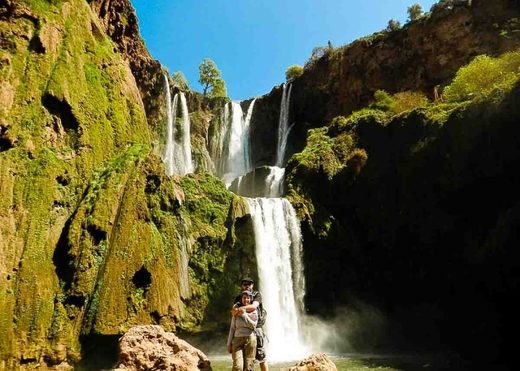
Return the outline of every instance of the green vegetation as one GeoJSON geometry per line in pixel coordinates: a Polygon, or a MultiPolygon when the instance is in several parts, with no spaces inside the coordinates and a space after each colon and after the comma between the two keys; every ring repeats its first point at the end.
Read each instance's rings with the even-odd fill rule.
{"type": "Polygon", "coordinates": [[[291,160],[298,167],[304,167],[307,171],[316,172],[323,171],[328,179],[332,179],[336,174],[349,164],[349,161],[355,157],[361,156],[367,158],[365,150],[356,148],[356,141],[355,134],[351,131],[352,123],[342,115],[332,120],[328,126],[309,130],[306,145],[303,151],[294,155],[291,160]]]}
{"type": "Polygon", "coordinates": [[[401,26],[400,22],[394,19],[390,19],[387,26],[386,31],[390,32],[395,31],[397,31],[401,26]]]}
{"type": "Polygon", "coordinates": [[[304,69],[301,65],[295,64],[288,67],[285,72],[286,80],[289,82],[294,80],[303,74],[304,70],[304,69]]]}
{"type": "Polygon", "coordinates": [[[410,21],[415,21],[419,19],[422,16],[423,12],[422,7],[418,4],[417,3],[408,7],[407,10],[408,16],[410,21]]]}
{"type": "Polygon", "coordinates": [[[477,98],[488,98],[494,96],[501,98],[513,88],[520,78],[520,51],[506,53],[496,58],[484,55],[478,56],[472,60],[469,64],[461,68],[457,73],[452,83],[445,88],[443,94],[443,99],[448,102],[459,102],[471,100],[477,98]]]}
{"type": "Polygon", "coordinates": [[[423,93],[410,91],[400,92],[390,96],[385,90],[379,90],[374,93],[374,103],[370,106],[373,108],[388,112],[395,115],[421,107],[425,107],[428,103],[428,99],[423,93]]]}
{"type": "Polygon", "coordinates": [[[332,45],[330,44],[329,46],[325,47],[321,47],[321,46],[313,48],[311,55],[307,61],[304,66],[304,69],[308,69],[313,67],[319,59],[320,59],[326,55],[327,55],[333,51],[332,45]]]}
{"type": "Polygon", "coordinates": [[[204,59],[199,66],[199,82],[203,87],[203,95],[207,95],[208,89],[212,89],[209,93],[210,97],[227,97],[227,91],[225,83],[221,75],[221,73],[214,61],[210,59],[204,59]]]}
{"type": "Polygon", "coordinates": [[[172,78],[173,86],[178,88],[179,90],[184,91],[188,91],[189,87],[188,82],[185,76],[181,71],[176,71],[172,76],[172,78]]]}

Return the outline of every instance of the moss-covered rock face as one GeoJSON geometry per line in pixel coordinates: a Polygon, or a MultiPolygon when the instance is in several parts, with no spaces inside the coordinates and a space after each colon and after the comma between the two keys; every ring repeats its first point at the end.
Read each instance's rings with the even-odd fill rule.
{"type": "Polygon", "coordinates": [[[520,178],[516,170],[520,164],[519,84],[505,97],[455,104],[434,104],[392,117],[379,111],[365,110],[346,118],[340,118],[323,128],[311,130],[304,150],[292,157],[287,168],[289,196],[303,218],[302,227],[305,249],[308,307],[311,312],[332,315],[321,303],[332,301],[340,305],[347,305],[359,299],[384,310],[396,325],[396,332],[418,342],[432,346],[447,345],[471,358],[502,359],[514,348],[512,342],[502,346],[498,339],[509,339],[513,331],[499,324],[514,322],[516,315],[508,304],[519,283],[515,272],[518,267],[518,220],[520,178]]]}
{"type": "Polygon", "coordinates": [[[0,28],[3,42],[1,53],[2,98],[3,102],[0,117],[2,132],[2,147],[0,155],[1,202],[1,235],[0,242],[2,290],[0,294],[0,309],[4,315],[0,324],[1,340],[1,358],[11,366],[21,359],[38,360],[44,355],[62,359],[68,351],[47,339],[54,336],[58,298],[61,294],[60,283],[53,257],[62,229],[84,196],[84,192],[96,169],[120,152],[137,143],[145,148],[149,143],[149,133],[141,100],[132,75],[125,62],[113,52],[112,41],[97,31],[97,21],[84,1],[34,1],[12,2],[3,7],[0,28]]]}
{"type": "Polygon", "coordinates": [[[156,131],[164,118],[164,96],[163,69],[159,61],[153,59],[148,52],[139,32],[138,22],[136,14],[129,0],[113,0],[109,1],[99,0],[88,0],[93,11],[99,18],[100,29],[104,31],[113,41],[118,51],[128,63],[140,92],[143,101],[149,124],[156,131]]]}
{"type": "MultiPolygon", "coordinates": [[[[82,0],[59,1],[26,0],[0,3],[0,85],[0,313],[0,368],[14,368],[21,363],[54,365],[66,360],[73,363],[82,357],[81,337],[118,335],[134,324],[158,323],[169,329],[201,330],[207,317],[215,319],[228,309],[239,279],[240,264],[254,264],[253,244],[237,239],[241,234],[250,235],[247,211],[225,188],[221,181],[207,174],[194,175],[182,179],[166,177],[159,157],[152,154],[152,147],[160,137],[159,130],[150,130],[145,111],[154,105],[142,101],[153,97],[154,89],[136,85],[134,65],[128,63],[134,47],[124,49],[129,53],[117,54],[123,44],[114,44],[115,33],[108,37],[103,30],[112,28],[98,19],[95,12],[107,14],[93,2],[91,7],[82,0]]],[[[194,113],[194,141],[207,137],[209,115],[203,111],[194,113]]],[[[161,101],[164,89],[154,99],[161,101]]]]}

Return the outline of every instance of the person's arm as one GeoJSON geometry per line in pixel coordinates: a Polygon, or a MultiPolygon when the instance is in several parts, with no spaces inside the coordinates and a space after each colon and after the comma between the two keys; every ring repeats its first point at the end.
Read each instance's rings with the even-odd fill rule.
{"type": "Polygon", "coordinates": [[[256,311],[248,313],[244,313],[241,315],[244,319],[247,327],[251,329],[255,329],[258,321],[258,316],[256,311]]]}
{"type": "Polygon", "coordinates": [[[239,311],[244,312],[250,313],[254,312],[257,308],[259,304],[258,302],[254,301],[254,302],[248,305],[238,308],[239,311]]]}
{"type": "Polygon", "coordinates": [[[246,306],[241,307],[242,309],[243,307],[245,311],[249,313],[255,311],[258,307],[260,304],[261,298],[260,294],[258,294],[254,301],[250,304],[246,306]]]}
{"type": "Polygon", "coordinates": [[[233,316],[231,320],[230,328],[229,330],[227,342],[227,348],[229,353],[233,352],[232,351],[232,340],[234,336],[236,324],[235,323],[235,317],[233,316]]]}

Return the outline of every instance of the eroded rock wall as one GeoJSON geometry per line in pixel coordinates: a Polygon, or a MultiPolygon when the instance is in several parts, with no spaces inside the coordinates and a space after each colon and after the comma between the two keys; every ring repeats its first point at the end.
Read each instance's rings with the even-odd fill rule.
{"type": "MultiPolygon", "coordinates": [[[[390,93],[409,90],[420,91],[433,99],[435,86],[439,87],[438,91],[453,78],[456,71],[477,55],[484,54],[495,56],[504,52],[517,49],[520,44],[519,24],[520,8],[517,0],[499,0],[495,1],[473,0],[471,6],[461,5],[450,8],[439,8],[425,17],[405,25],[401,29],[391,32],[380,32],[355,41],[348,45],[328,51],[323,57],[306,67],[303,75],[293,82],[289,123],[294,123],[288,145],[289,153],[299,152],[305,144],[306,133],[309,128],[322,126],[336,116],[348,114],[365,106],[372,101],[374,92],[382,88],[390,93]]],[[[268,94],[258,99],[252,121],[254,159],[257,166],[265,165],[276,156],[276,144],[272,145],[272,133],[276,133],[280,107],[281,87],[277,87],[268,94]]]]}
{"type": "MultiPolygon", "coordinates": [[[[161,135],[152,112],[164,101],[164,81],[159,82],[160,66],[150,58],[137,33],[135,15],[127,2],[104,2],[27,0],[0,2],[0,223],[0,368],[53,366],[65,361],[73,363],[82,358],[85,344],[121,334],[133,324],[160,324],[171,330],[199,331],[207,323],[225,323],[220,306],[228,307],[241,271],[255,262],[250,239],[237,239],[251,226],[247,212],[219,180],[208,174],[192,175],[184,178],[168,177],[154,147],[161,135]]],[[[210,118],[201,117],[194,132],[205,140],[210,118]]]]}
{"type": "MultiPolygon", "coordinates": [[[[289,195],[303,219],[302,227],[305,246],[308,309],[312,312],[333,316],[335,311],[323,306],[322,302],[334,302],[339,307],[356,307],[356,299],[369,304],[389,314],[391,333],[390,345],[396,346],[402,335],[416,346],[447,347],[473,360],[507,363],[515,344],[510,342],[517,319],[508,299],[517,292],[519,204],[520,179],[516,170],[520,164],[520,134],[518,101],[520,97],[519,85],[503,101],[490,100],[461,105],[447,116],[432,116],[428,109],[419,109],[391,118],[371,113],[317,130],[310,135],[307,147],[291,159],[288,166],[289,195]]],[[[372,347],[385,342],[372,339],[372,347]]]]}

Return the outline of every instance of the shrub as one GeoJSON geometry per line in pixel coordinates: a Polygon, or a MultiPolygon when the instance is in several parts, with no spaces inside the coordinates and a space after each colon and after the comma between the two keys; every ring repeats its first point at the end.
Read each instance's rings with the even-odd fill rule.
{"type": "Polygon", "coordinates": [[[332,47],[331,46],[327,47],[323,47],[319,46],[312,49],[311,55],[307,61],[304,66],[305,69],[308,69],[314,66],[318,60],[332,51],[332,47]]]}
{"type": "Polygon", "coordinates": [[[392,97],[385,91],[383,90],[377,90],[374,94],[374,98],[375,102],[370,106],[377,109],[385,110],[383,111],[389,111],[391,106],[393,103],[392,97]]]}
{"type": "Polygon", "coordinates": [[[173,86],[176,87],[182,91],[186,91],[189,90],[189,86],[187,80],[185,76],[181,71],[176,71],[172,76],[173,86]]]}
{"type": "Polygon", "coordinates": [[[451,84],[444,89],[443,98],[449,102],[459,102],[473,99],[477,97],[486,97],[496,93],[502,93],[510,91],[514,85],[520,78],[520,51],[517,51],[504,54],[497,58],[490,57],[485,55],[478,56],[472,60],[469,64],[459,69],[451,84]]]}
{"type": "Polygon", "coordinates": [[[410,21],[414,21],[420,18],[423,12],[422,7],[418,4],[414,4],[409,7],[408,8],[407,10],[409,18],[410,21]]]}
{"type": "Polygon", "coordinates": [[[398,114],[417,108],[426,106],[429,102],[426,96],[422,92],[407,91],[396,93],[393,97],[394,101],[391,107],[391,111],[396,114],[398,114]]]}
{"type": "Polygon", "coordinates": [[[292,65],[287,68],[285,73],[287,82],[288,81],[292,81],[302,75],[304,70],[302,66],[295,64],[293,65],[292,65]]]}
{"type": "Polygon", "coordinates": [[[390,19],[388,22],[388,24],[386,30],[388,32],[396,31],[397,30],[401,27],[400,22],[394,19],[390,19]]]}
{"type": "Polygon", "coordinates": [[[370,106],[373,108],[389,112],[393,114],[398,114],[420,107],[425,107],[428,103],[428,99],[423,93],[419,92],[408,91],[396,93],[392,96],[383,90],[379,90],[374,93],[374,103],[370,106]]]}

